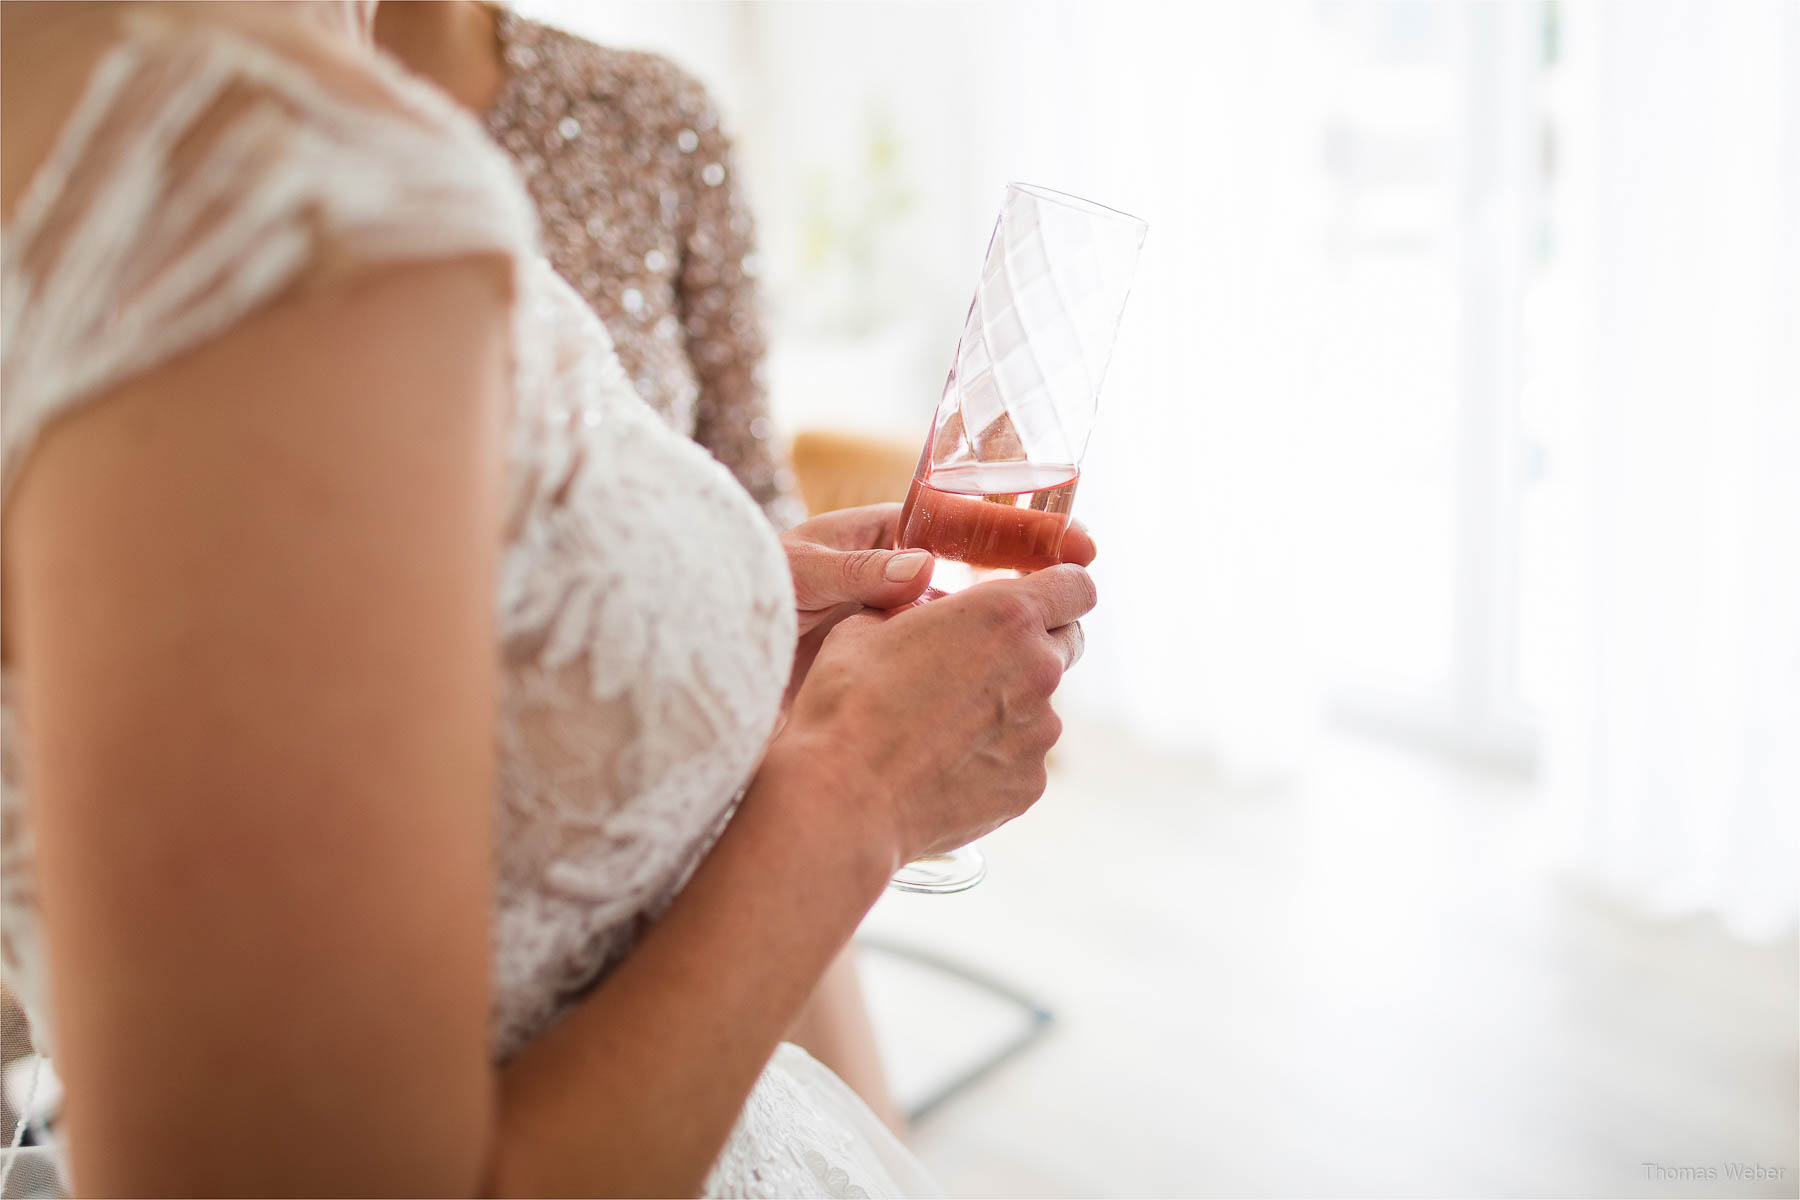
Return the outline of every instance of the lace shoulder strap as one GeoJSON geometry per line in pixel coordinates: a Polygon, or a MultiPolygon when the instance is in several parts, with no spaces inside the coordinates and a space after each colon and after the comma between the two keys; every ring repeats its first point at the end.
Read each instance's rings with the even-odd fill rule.
{"type": "Polygon", "coordinates": [[[254,310],[293,289],[372,262],[497,252],[518,258],[535,240],[535,214],[502,156],[453,103],[376,56],[320,68],[225,27],[136,14],[90,74],[87,88],[23,196],[0,242],[0,494],[8,493],[28,448],[42,426],[88,397],[216,335],[254,310]]]}

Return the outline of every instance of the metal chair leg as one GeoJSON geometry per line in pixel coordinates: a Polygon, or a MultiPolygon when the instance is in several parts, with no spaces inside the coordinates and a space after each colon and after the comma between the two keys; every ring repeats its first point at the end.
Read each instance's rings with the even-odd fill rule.
{"type": "Polygon", "coordinates": [[[937,971],[1006,1001],[1022,1009],[1030,1020],[1022,1030],[983,1056],[973,1065],[906,1110],[905,1115],[909,1123],[917,1123],[948,1101],[984,1078],[1043,1038],[1056,1019],[1053,1011],[1011,985],[956,961],[923,949],[877,936],[861,935],[855,940],[858,946],[937,971]]]}

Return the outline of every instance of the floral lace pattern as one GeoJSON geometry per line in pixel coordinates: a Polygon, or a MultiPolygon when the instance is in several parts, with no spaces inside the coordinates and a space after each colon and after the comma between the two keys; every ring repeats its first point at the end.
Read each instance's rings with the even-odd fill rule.
{"type": "Polygon", "coordinates": [[[497,843],[501,860],[496,935],[497,1051],[505,1057],[546,1025],[624,955],[645,923],[661,913],[727,814],[730,800],[755,766],[773,724],[795,639],[791,587],[779,547],[748,495],[699,446],[671,434],[632,391],[597,319],[544,263],[532,261],[519,327],[522,346],[541,344],[558,353],[520,355],[513,536],[502,560],[500,623],[504,660],[497,843]]]}
{"type": "Polygon", "coordinates": [[[797,1046],[780,1046],[745,1106],[730,1139],[707,1181],[708,1196],[861,1198],[876,1195],[924,1196],[941,1194],[915,1158],[868,1110],[842,1081],[797,1046]],[[809,1137],[797,1140],[790,1131],[808,1129],[809,1137]]]}
{"type": "MultiPolygon", "coordinates": [[[[0,260],[4,297],[4,484],[9,487],[40,428],[133,374],[212,337],[276,298],[379,262],[485,252],[515,261],[514,392],[508,440],[508,522],[498,581],[496,639],[503,666],[498,710],[492,1040],[496,1059],[514,1053],[599,982],[670,902],[724,823],[771,734],[795,639],[791,581],[770,525],[726,469],[667,427],[635,394],[598,319],[534,250],[530,204],[499,153],[449,101],[371,54],[347,82],[260,41],[207,20],[129,17],[6,230],[0,260]]],[[[868,1154],[863,1128],[884,1132],[829,1072],[784,1050],[758,1084],[713,1177],[722,1191],[745,1194],[858,1194],[854,1188],[911,1191],[904,1155],[868,1154]]],[[[4,782],[0,805],[3,965],[45,1048],[45,964],[40,944],[17,683],[30,664],[14,663],[0,679],[4,782]]]]}

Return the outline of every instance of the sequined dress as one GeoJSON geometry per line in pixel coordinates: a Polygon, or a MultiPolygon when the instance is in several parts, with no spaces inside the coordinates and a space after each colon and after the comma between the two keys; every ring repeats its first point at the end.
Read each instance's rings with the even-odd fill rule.
{"type": "Polygon", "coordinates": [[[735,178],[731,147],[702,85],[669,61],[649,53],[610,49],[498,8],[496,18],[506,81],[484,119],[489,133],[514,159],[539,212],[545,251],[560,275],[576,289],[608,327],[621,362],[639,394],[676,430],[695,439],[726,465],[780,528],[805,518],[772,426],[761,369],[766,347],[759,315],[752,223],[735,178]]]}
{"type": "MultiPolygon", "coordinates": [[[[496,715],[490,1036],[497,1062],[534,1039],[606,977],[671,901],[725,823],[773,728],[795,647],[792,583],[770,524],[725,468],[656,417],[634,390],[601,323],[536,250],[533,208],[506,161],[467,113],[371,50],[333,51],[235,24],[208,4],[113,9],[117,33],[5,226],[0,253],[0,506],[9,505],[36,443],[62,419],[140,373],[221,336],[265,307],[299,291],[340,286],[383,264],[483,253],[513,264],[512,391],[503,443],[507,514],[495,603],[494,647],[501,665],[496,715]]],[[[707,1182],[709,1195],[915,1195],[931,1187],[918,1165],[839,1079],[796,1047],[781,1046],[758,1081],[707,1182]]],[[[12,656],[0,673],[0,960],[41,1049],[54,1053],[25,751],[31,664],[12,656]]]]}

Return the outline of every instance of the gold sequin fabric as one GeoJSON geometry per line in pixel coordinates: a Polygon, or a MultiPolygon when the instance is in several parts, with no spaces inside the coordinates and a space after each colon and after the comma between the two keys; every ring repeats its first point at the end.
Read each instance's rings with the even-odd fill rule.
{"type": "Polygon", "coordinates": [[[710,98],[697,81],[660,55],[607,48],[503,10],[496,15],[507,80],[486,118],[489,133],[515,160],[540,213],[545,251],[556,269],[602,318],[638,394],[676,430],[698,441],[731,471],[778,526],[787,527],[805,516],[774,432],[761,371],[766,345],[759,316],[752,223],[735,182],[730,147],[710,98]]]}

